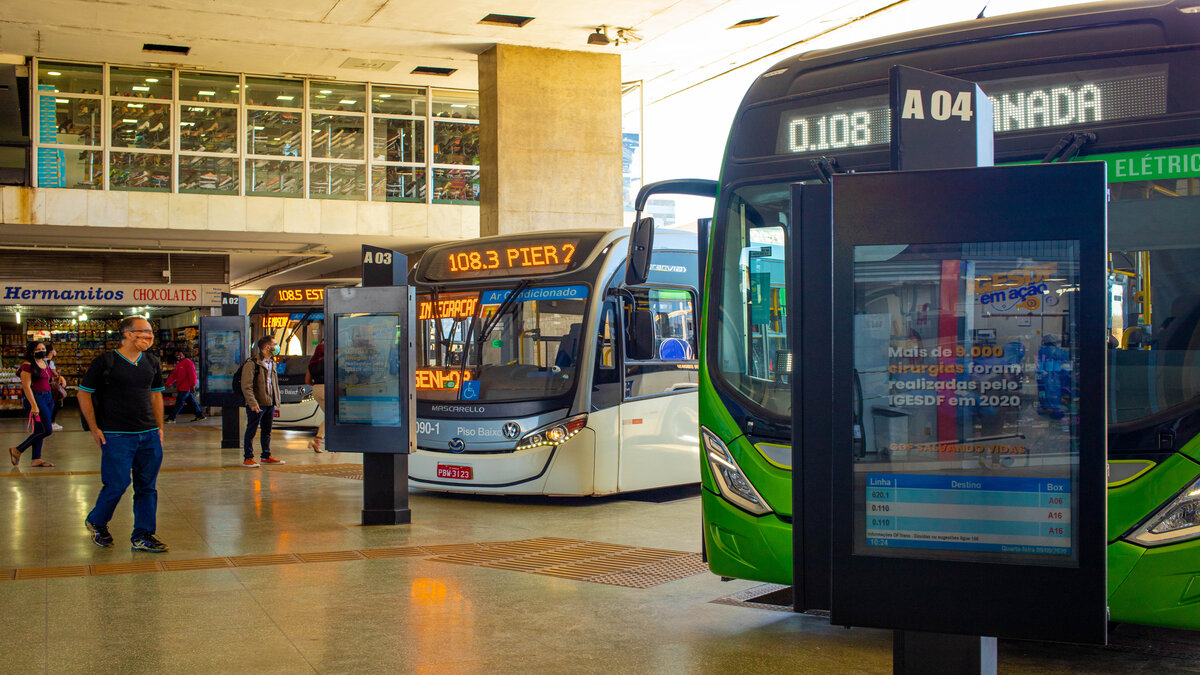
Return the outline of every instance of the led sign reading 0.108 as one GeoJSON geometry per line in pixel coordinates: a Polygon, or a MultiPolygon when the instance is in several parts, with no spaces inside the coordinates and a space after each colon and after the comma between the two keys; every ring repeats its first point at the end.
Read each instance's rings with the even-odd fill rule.
{"type": "MultiPolygon", "coordinates": [[[[1025,77],[979,82],[994,106],[994,132],[1001,133],[1102,122],[1164,114],[1166,110],[1166,68],[1162,66],[1136,66],[1132,67],[1088,71],[1059,75],[1025,77]]],[[[874,96],[823,106],[783,112],[776,148],[778,154],[807,153],[883,145],[890,143],[890,113],[887,96],[874,96]]]]}
{"type": "Polygon", "coordinates": [[[583,257],[578,251],[580,240],[576,238],[558,240],[541,238],[511,242],[503,245],[489,246],[456,247],[429,253],[432,259],[425,273],[431,279],[465,279],[474,278],[524,276],[557,273],[577,268],[583,257]]]}

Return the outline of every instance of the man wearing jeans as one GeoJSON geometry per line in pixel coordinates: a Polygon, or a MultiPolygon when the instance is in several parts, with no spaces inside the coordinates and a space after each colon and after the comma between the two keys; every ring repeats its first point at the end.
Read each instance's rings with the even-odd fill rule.
{"type": "Polygon", "coordinates": [[[94,439],[102,450],[101,467],[102,487],[94,507],[84,522],[96,545],[105,548],[112,546],[113,540],[107,527],[122,496],[132,482],[133,488],[134,527],[131,537],[132,551],[166,552],[169,547],[155,537],[157,499],[156,480],[162,462],[163,382],[159,361],[151,354],[143,353],[153,345],[154,333],[149,321],[140,317],[125,317],[117,328],[122,342],[117,350],[94,358],[78,388],[80,408],[94,439]]]}

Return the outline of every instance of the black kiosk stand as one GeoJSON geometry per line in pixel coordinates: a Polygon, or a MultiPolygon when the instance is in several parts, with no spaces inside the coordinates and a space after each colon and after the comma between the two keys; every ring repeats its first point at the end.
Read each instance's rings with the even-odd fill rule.
{"type": "Polygon", "coordinates": [[[796,609],[829,608],[833,624],[895,629],[893,672],[996,672],[996,637],[1102,644],[1106,641],[1106,382],[1104,331],[1106,226],[1105,170],[1102,163],[991,167],[991,108],[975,84],[898,66],[892,71],[893,167],[903,171],[833,176],[827,185],[793,185],[792,287],[800,290],[789,299],[790,330],[803,354],[793,383],[795,595],[796,609]],[[1052,376],[1058,396],[1039,406],[1044,381],[1052,376]]]}
{"type": "Polygon", "coordinates": [[[412,522],[408,502],[408,456],[415,448],[415,399],[413,389],[414,335],[415,325],[413,289],[407,284],[407,258],[396,251],[363,245],[363,288],[328,288],[325,295],[326,345],[325,370],[326,414],[326,446],[332,452],[363,452],[364,494],[362,525],[392,525],[412,522]]]}
{"type": "Polygon", "coordinates": [[[199,378],[201,400],[205,406],[221,407],[222,427],[221,449],[241,447],[241,432],[240,409],[233,391],[233,374],[247,357],[251,334],[249,328],[245,298],[232,294],[222,293],[221,315],[200,317],[200,343],[201,353],[199,378]]]}

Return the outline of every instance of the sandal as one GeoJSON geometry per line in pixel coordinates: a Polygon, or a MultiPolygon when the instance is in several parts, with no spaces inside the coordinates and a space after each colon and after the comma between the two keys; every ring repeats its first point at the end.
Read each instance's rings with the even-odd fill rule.
{"type": "Polygon", "coordinates": [[[40,460],[34,460],[31,464],[32,467],[41,467],[52,468],[56,465],[45,460],[38,459],[40,460]]]}
{"type": "Polygon", "coordinates": [[[16,447],[10,447],[10,456],[12,465],[15,466],[19,464],[21,453],[16,447]]]}
{"type": "Polygon", "coordinates": [[[320,437],[315,437],[308,442],[308,447],[312,448],[315,453],[321,453],[325,452],[321,449],[321,443],[323,439],[320,437]]]}

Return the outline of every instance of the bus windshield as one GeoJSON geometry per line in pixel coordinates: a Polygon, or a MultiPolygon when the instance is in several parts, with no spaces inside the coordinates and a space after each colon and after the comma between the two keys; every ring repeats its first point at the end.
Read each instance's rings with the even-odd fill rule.
{"type": "Polygon", "coordinates": [[[574,286],[524,288],[512,302],[506,302],[514,288],[484,289],[466,292],[422,293],[418,298],[416,387],[419,400],[430,401],[504,402],[555,397],[572,392],[577,376],[588,287],[574,286]]]}
{"type": "MultiPolygon", "coordinates": [[[[1112,183],[1109,216],[1110,273],[1109,278],[1110,322],[1109,349],[1110,423],[1135,423],[1160,414],[1173,414],[1200,402],[1200,178],[1112,183]]],[[[789,375],[781,365],[781,356],[791,353],[787,332],[785,276],[789,262],[784,254],[790,201],[787,183],[743,187],[735,191],[719,219],[714,259],[720,266],[720,290],[712,319],[717,348],[715,379],[745,398],[756,415],[790,425],[791,405],[789,375]]],[[[918,304],[899,308],[916,331],[925,308],[918,304]]],[[[1064,400],[1072,394],[1068,385],[1056,389],[1064,400]]],[[[1056,402],[1039,401],[1040,408],[1056,410],[1056,402]]],[[[1039,345],[1026,346],[1036,352],[1039,345]]]]}

